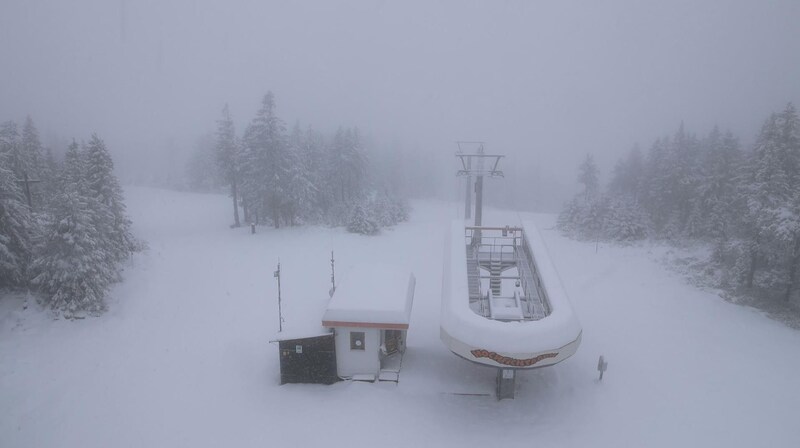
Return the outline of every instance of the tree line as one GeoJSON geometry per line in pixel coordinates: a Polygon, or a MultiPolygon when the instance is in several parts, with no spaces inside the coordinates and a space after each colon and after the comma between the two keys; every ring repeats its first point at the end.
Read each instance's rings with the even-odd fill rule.
{"type": "Polygon", "coordinates": [[[0,123],[0,287],[27,287],[39,292],[42,304],[67,317],[78,317],[84,314],[96,314],[106,310],[105,297],[111,285],[121,279],[122,264],[132,253],[143,248],[143,244],[132,235],[119,182],[113,172],[113,162],[104,142],[95,133],[81,145],[74,141],[68,147],[63,161],[57,161],[51,150],[41,144],[34,122],[29,116],[20,130],[15,121],[0,123]]]}
{"type": "Polygon", "coordinates": [[[795,108],[790,102],[783,111],[771,114],[764,122],[752,148],[743,149],[737,137],[730,132],[722,132],[716,127],[702,138],[685,130],[683,125],[671,136],[657,139],[645,155],[637,146],[618,162],[605,189],[600,186],[597,166],[590,154],[579,167],[579,180],[584,190],[564,207],[559,217],[559,227],[574,237],[626,241],[650,238],[677,241],[693,240],[709,244],[712,250],[708,265],[718,276],[719,286],[751,293],[762,298],[778,297],[788,302],[797,295],[800,271],[800,122],[795,108]]]}
{"type": "Polygon", "coordinates": [[[227,187],[232,201],[232,226],[239,227],[242,222],[271,225],[276,228],[307,223],[319,223],[346,227],[350,232],[373,234],[383,228],[408,219],[408,204],[387,188],[377,188],[370,177],[370,162],[363,147],[362,138],[357,128],[340,128],[330,137],[310,127],[303,129],[297,123],[290,132],[277,114],[274,95],[270,92],[263,97],[258,110],[241,135],[237,134],[232,116],[226,104],[217,123],[213,144],[201,149],[188,168],[196,181],[213,177],[227,187]]]}

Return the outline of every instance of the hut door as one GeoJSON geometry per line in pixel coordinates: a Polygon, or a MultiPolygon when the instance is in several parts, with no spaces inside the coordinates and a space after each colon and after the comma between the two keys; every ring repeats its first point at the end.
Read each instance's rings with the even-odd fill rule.
{"type": "Polygon", "coordinates": [[[385,330],[384,335],[384,344],[387,354],[392,354],[398,351],[399,345],[399,339],[401,331],[397,330],[385,330]]]}

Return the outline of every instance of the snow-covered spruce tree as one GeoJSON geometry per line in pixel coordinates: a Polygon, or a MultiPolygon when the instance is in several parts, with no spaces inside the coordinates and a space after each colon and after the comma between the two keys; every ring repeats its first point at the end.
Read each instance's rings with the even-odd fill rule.
{"type": "Polygon", "coordinates": [[[776,238],[784,249],[780,262],[783,275],[782,282],[785,286],[783,297],[786,301],[790,300],[794,291],[798,289],[798,281],[800,266],[800,119],[794,106],[790,103],[778,116],[779,133],[778,138],[784,157],[789,187],[786,203],[779,217],[774,230],[776,238]]]}
{"type": "Polygon", "coordinates": [[[363,193],[362,189],[366,175],[367,157],[363,150],[358,129],[346,129],[339,128],[334,137],[328,153],[329,157],[328,164],[328,183],[337,190],[339,202],[344,203],[360,198],[363,193]]]}
{"type": "Polygon", "coordinates": [[[242,156],[242,193],[247,205],[249,214],[253,214],[256,222],[268,215],[272,218],[273,224],[277,229],[281,224],[281,205],[282,195],[285,190],[287,180],[281,174],[287,170],[286,163],[286,146],[285,126],[276,113],[274,95],[269,91],[262,100],[262,104],[255,117],[245,131],[243,141],[244,150],[242,156]]]}
{"type": "Polygon", "coordinates": [[[37,255],[31,266],[32,278],[31,283],[38,288],[43,295],[43,304],[68,317],[80,317],[83,313],[96,314],[105,310],[104,297],[111,283],[119,278],[119,266],[117,255],[109,250],[106,234],[100,226],[108,224],[111,215],[106,207],[101,205],[92,194],[86,174],[88,164],[74,141],[68,149],[59,181],[61,186],[52,211],[52,220],[44,231],[44,241],[37,251],[37,255]]]}
{"type": "Polygon", "coordinates": [[[614,196],[607,199],[604,207],[603,226],[603,233],[605,237],[617,241],[633,241],[645,239],[648,235],[649,227],[648,219],[645,212],[638,203],[630,196],[614,196]]]}
{"type": "Polygon", "coordinates": [[[671,144],[668,136],[656,140],[651,146],[648,152],[645,164],[645,172],[642,185],[641,202],[650,217],[653,227],[653,235],[661,236],[670,217],[670,204],[666,194],[671,184],[668,161],[668,151],[671,144]]]}
{"type": "Polygon", "coordinates": [[[295,225],[304,220],[312,214],[317,193],[317,189],[312,180],[318,177],[310,170],[303,149],[303,141],[302,134],[299,130],[299,126],[295,126],[289,143],[284,150],[282,156],[281,170],[280,174],[284,184],[284,193],[282,202],[281,213],[285,222],[291,225],[295,225]]]}
{"type": "Polygon", "coordinates": [[[578,180],[584,187],[584,200],[587,202],[597,197],[599,190],[599,171],[592,155],[588,153],[586,157],[579,167],[579,173],[578,180]]]}
{"type": "MultiPolygon", "coordinates": [[[[39,137],[38,132],[31,117],[27,116],[23,126],[20,144],[25,164],[25,169],[28,179],[42,181],[45,169],[44,158],[44,150],[39,137]]],[[[40,207],[45,201],[41,189],[34,189],[32,192],[34,207],[36,209],[40,207]]]]}
{"type": "Polygon", "coordinates": [[[387,209],[390,225],[394,225],[409,220],[410,207],[408,202],[396,196],[387,195],[386,200],[388,204],[387,209]]]}
{"type": "Polygon", "coordinates": [[[642,152],[638,145],[635,145],[628,154],[626,158],[620,160],[614,168],[613,174],[608,186],[608,191],[611,196],[630,196],[634,201],[639,202],[642,198],[642,189],[644,184],[645,168],[642,152]]]}
{"type": "Polygon", "coordinates": [[[775,237],[774,231],[783,208],[791,192],[788,174],[785,170],[784,156],[778,142],[779,128],[777,114],[772,114],[763,125],[754,149],[750,156],[747,170],[748,174],[743,187],[743,196],[746,206],[743,218],[747,251],[741,254],[746,257],[748,266],[744,280],[745,285],[749,288],[756,286],[768,288],[774,287],[774,275],[768,274],[775,261],[775,254],[781,250],[775,237]],[[768,273],[762,277],[766,281],[757,282],[756,274],[762,269],[768,273]]]}
{"type": "Polygon", "coordinates": [[[381,227],[390,227],[408,219],[408,204],[396,197],[386,192],[373,194],[368,203],[368,213],[372,218],[373,221],[381,227]]]}
{"type": "Polygon", "coordinates": [[[739,257],[735,264],[743,274],[743,285],[780,293],[788,301],[797,288],[800,265],[800,208],[798,194],[800,182],[800,121],[793,106],[789,104],[781,114],[771,114],[762,127],[753,152],[749,155],[746,169],[741,184],[741,195],[744,206],[740,229],[742,250],[738,251],[739,257]]]}
{"type": "Polygon", "coordinates": [[[59,187],[59,172],[60,168],[51,149],[47,146],[44,151],[43,163],[42,167],[40,189],[43,199],[41,205],[41,209],[45,212],[42,214],[46,217],[58,193],[59,187]]]}
{"type": "Polygon", "coordinates": [[[188,183],[188,187],[193,191],[206,192],[215,192],[220,191],[225,184],[219,169],[217,162],[216,143],[213,134],[209,134],[201,135],[196,141],[193,150],[189,158],[186,168],[186,175],[188,183]]]}
{"type": "Polygon", "coordinates": [[[305,211],[304,217],[311,222],[323,222],[325,216],[329,211],[334,199],[334,191],[327,183],[325,177],[325,162],[327,158],[327,147],[324,136],[309,126],[302,135],[295,135],[294,139],[299,150],[308,179],[314,188],[310,209],[305,211]]]}
{"type": "Polygon", "coordinates": [[[699,187],[702,177],[699,154],[699,142],[695,136],[685,131],[683,123],[671,138],[666,137],[658,140],[652,146],[647,158],[643,190],[644,199],[641,203],[645,205],[654,227],[654,235],[665,238],[681,238],[685,236],[696,237],[700,231],[701,208],[697,201],[699,187]]]}
{"type": "Polygon", "coordinates": [[[45,230],[45,242],[41,250],[43,254],[35,260],[32,266],[34,275],[32,282],[44,295],[43,304],[68,317],[78,317],[83,311],[93,315],[102,312],[105,308],[104,297],[111,283],[117,279],[118,273],[115,262],[109,262],[107,255],[99,248],[103,245],[100,234],[94,224],[96,220],[88,197],[82,197],[75,185],[65,185],[65,190],[60,193],[53,211],[53,223],[45,230]]]}
{"type": "Polygon", "coordinates": [[[0,153],[5,154],[5,167],[13,172],[15,177],[21,180],[26,168],[26,162],[22,148],[19,131],[17,124],[12,121],[7,121],[0,124],[0,153]]]}
{"type": "Polygon", "coordinates": [[[701,212],[698,200],[700,196],[698,188],[702,180],[702,176],[700,159],[699,142],[695,135],[684,130],[683,122],[672,140],[673,144],[670,158],[672,175],[671,196],[673,214],[672,221],[675,227],[670,233],[676,236],[694,238],[699,237],[702,229],[701,222],[701,212]]]}
{"type": "Polygon", "coordinates": [[[645,183],[644,174],[644,161],[641,150],[635,145],[626,158],[620,160],[614,168],[613,176],[609,183],[605,209],[606,213],[604,217],[604,233],[607,238],[619,241],[632,241],[646,238],[650,232],[650,225],[648,216],[640,201],[643,197],[642,190],[645,183]]]}
{"type": "MultiPolygon", "coordinates": [[[[12,121],[5,122],[0,127],[0,152],[6,153],[6,168],[11,169],[18,180],[22,181],[26,179],[33,181],[42,180],[44,166],[43,149],[38,136],[38,132],[31,118],[27,116],[21,135],[16,124],[12,121]]],[[[41,191],[35,188],[29,190],[31,197],[31,202],[36,209],[41,208],[45,201],[41,191]]]]}
{"type": "Polygon", "coordinates": [[[599,174],[597,166],[591,154],[589,153],[579,167],[578,181],[583,185],[583,192],[578,194],[574,199],[566,204],[558,218],[558,225],[561,230],[575,237],[595,239],[600,237],[602,232],[604,215],[604,204],[599,189],[599,174]]]}
{"type": "Polygon", "coordinates": [[[704,141],[703,168],[703,178],[698,191],[698,202],[702,211],[702,235],[710,238],[721,244],[733,236],[735,222],[740,214],[737,208],[737,177],[741,169],[742,162],[742,155],[738,141],[729,131],[723,134],[715,127],[704,141]]]}
{"type": "Polygon", "coordinates": [[[373,235],[378,233],[379,229],[378,225],[370,216],[365,206],[361,204],[354,205],[354,207],[347,226],[347,230],[352,233],[356,233],[364,235],[373,235]]]}
{"type": "Polygon", "coordinates": [[[26,273],[32,250],[32,243],[31,238],[37,227],[36,221],[32,217],[25,201],[16,176],[7,164],[8,156],[5,152],[0,152],[0,287],[7,286],[14,286],[24,284],[27,278],[26,273]]]}
{"type": "Polygon", "coordinates": [[[134,252],[141,249],[141,244],[133,235],[130,230],[131,222],[127,215],[122,190],[116,177],[113,172],[113,161],[104,143],[97,135],[93,134],[85,150],[85,164],[88,194],[99,206],[95,213],[97,221],[97,230],[101,232],[103,240],[104,249],[108,251],[112,259],[119,262],[127,258],[134,252]]]}
{"type": "Polygon", "coordinates": [[[574,197],[573,199],[565,203],[557,218],[557,227],[568,236],[577,237],[579,233],[578,231],[577,224],[580,218],[579,217],[582,212],[581,202],[578,197],[574,197]]]}
{"type": "Polygon", "coordinates": [[[216,144],[216,161],[220,171],[224,179],[230,186],[230,194],[233,202],[234,226],[239,228],[240,224],[239,212],[238,208],[239,198],[240,170],[240,147],[236,137],[234,124],[229,111],[228,105],[226,103],[222,111],[222,117],[217,121],[216,144]]]}

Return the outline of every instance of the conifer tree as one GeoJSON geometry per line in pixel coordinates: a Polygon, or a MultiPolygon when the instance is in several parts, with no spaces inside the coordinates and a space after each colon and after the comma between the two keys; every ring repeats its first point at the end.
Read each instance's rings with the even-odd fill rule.
{"type": "Polygon", "coordinates": [[[96,314],[105,310],[105,295],[113,282],[120,280],[121,263],[132,251],[140,249],[141,245],[130,233],[130,221],[126,214],[121,189],[113,171],[113,163],[104,143],[95,133],[82,151],[74,140],[66,152],[65,160],[58,179],[59,189],[50,211],[51,217],[44,230],[44,239],[31,266],[32,282],[44,295],[43,303],[68,317],[80,317],[83,313],[96,314]]]}
{"type": "Polygon", "coordinates": [[[800,120],[794,107],[790,102],[778,117],[779,132],[778,137],[778,144],[782,152],[787,181],[789,188],[784,206],[776,224],[776,237],[784,249],[784,256],[781,263],[785,277],[785,286],[784,299],[788,302],[797,288],[800,268],[800,120]]]}
{"type": "Polygon", "coordinates": [[[703,179],[698,192],[699,196],[698,200],[703,211],[703,234],[719,241],[727,241],[732,235],[734,224],[740,212],[736,200],[738,174],[741,168],[742,156],[738,141],[730,132],[722,134],[716,126],[708,136],[704,143],[705,150],[703,164],[703,179]]]}
{"type": "Polygon", "coordinates": [[[235,129],[229,110],[227,103],[223,109],[221,118],[217,123],[216,159],[224,180],[229,184],[231,189],[230,193],[233,203],[234,226],[239,228],[240,224],[238,205],[239,201],[240,167],[240,154],[239,145],[236,138],[235,129]]]}
{"type": "Polygon", "coordinates": [[[77,317],[84,311],[94,315],[105,309],[104,297],[110,285],[118,276],[115,263],[110,263],[103,251],[98,249],[102,244],[100,232],[95,226],[96,219],[87,197],[83,197],[79,192],[79,186],[71,183],[64,183],[54,207],[52,223],[47,227],[41,256],[37,257],[32,266],[33,276],[32,283],[44,293],[43,303],[68,317],[77,317]]]}
{"type": "Polygon", "coordinates": [[[362,182],[366,173],[367,158],[361,146],[360,135],[357,129],[344,129],[340,127],[334,137],[329,150],[328,173],[329,183],[338,191],[339,201],[345,203],[350,200],[356,199],[359,194],[362,182]]]}
{"type": "Polygon", "coordinates": [[[584,187],[582,192],[576,195],[574,199],[566,204],[558,219],[558,225],[562,230],[579,237],[596,239],[600,237],[603,228],[607,205],[599,193],[599,175],[597,166],[592,155],[588,154],[579,166],[577,179],[584,187]]]}
{"type": "Polygon", "coordinates": [[[270,215],[276,228],[281,225],[281,195],[285,192],[286,172],[285,160],[286,152],[285,126],[275,112],[276,107],[273,94],[269,92],[263,97],[261,107],[245,132],[243,139],[245,150],[243,157],[243,193],[249,205],[258,216],[270,215]]]}
{"type": "Polygon", "coordinates": [[[641,150],[637,144],[630,151],[625,159],[620,159],[614,169],[613,176],[609,183],[609,192],[616,196],[623,196],[630,197],[631,201],[638,202],[641,198],[641,190],[644,183],[644,160],[641,150]]]}
{"type": "Polygon", "coordinates": [[[579,167],[579,173],[578,180],[584,187],[584,200],[588,202],[589,201],[597,196],[599,189],[599,182],[598,169],[593,157],[590,153],[586,157],[579,167]]]}
{"type": "Polygon", "coordinates": [[[97,314],[105,309],[104,298],[110,284],[118,278],[117,262],[109,256],[108,243],[99,224],[107,224],[109,220],[97,215],[104,210],[91,194],[87,173],[87,162],[84,154],[74,140],[68,148],[59,180],[59,192],[53,204],[52,218],[44,230],[44,240],[31,267],[32,275],[31,283],[44,294],[43,301],[46,306],[69,317],[79,316],[83,312],[97,314]]]}
{"type": "Polygon", "coordinates": [[[314,184],[316,176],[311,170],[310,150],[304,140],[304,137],[297,124],[293,129],[290,141],[286,148],[282,162],[286,186],[286,192],[283,205],[284,219],[290,224],[295,225],[298,218],[307,217],[312,213],[315,203],[317,188],[314,184]]]}
{"type": "Polygon", "coordinates": [[[368,214],[365,206],[361,204],[356,204],[353,210],[347,225],[347,230],[352,233],[356,233],[364,235],[373,235],[377,233],[379,229],[378,225],[368,214]]]}
{"type": "Polygon", "coordinates": [[[32,118],[28,115],[23,126],[21,138],[21,148],[25,165],[25,169],[30,179],[40,180],[44,164],[43,147],[40,141],[38,133],[32,118]]]}
{"type": "Polygon", "coordinates": [[[32,250],[32,237],[36,230],[36,223],[33,219],[26,204],[17,178],[8,165],[6,153],[0,152],[0,286],[10,286],[23,284],[26,279],[26,272],[32,250]]]}
{"type": "Polygon", "coordinates": [[[11,120],[0,124],[0,153],[5,154],[5,166],[12,171],[17,179],[22,180],[25,172],[26,164],[20,140],[20,136],[17,124],[11,120]]]}
{"type": "Polygon", "coordinates": [[[774,254],[780,249],[776,245],[775,230],[783,206],[791,193],[788,174],[784,169],[784,158],[778,141],[779,127],[777,114],[772,114],[763,125],[748,164],[746,183],[743,186],[743,196],[745,207],[745,213],[743,217],[747,250],[744,255],[748,258],[748,267],[746,268],[745,281],[746,286],[753,287],[756,273],[761,267],[768,268],[773,262],[774,254]]]}
{"type": "Polygon", "coordinates": [[[118,262],[124,260],[139,248],[139,244],[130,232],[131,222],[127,215],[121,187],[113,171],[113,161],[103,141],[95,134],[93,134],[85,150],[85,168],[89,197],[95,201],[98,206],[94,216],[98,221],[97,228],[102,232],[107,244],[108,256],[118,262]]]}

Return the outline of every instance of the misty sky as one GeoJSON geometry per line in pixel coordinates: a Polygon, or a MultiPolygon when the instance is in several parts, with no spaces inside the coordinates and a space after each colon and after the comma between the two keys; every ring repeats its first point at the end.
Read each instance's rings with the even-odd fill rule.
{"type": "Polygon", "coordinates": [[[202,134],[213,130],[223,104],[228,101],[240,130],[250,120],[266,90],[275,92],[280,116],[291,125],[297,120],[329,131],[339,125],[356,126],[380,139],[451,157],[455,140],[484,139],[494,151],[508,153],[516,163],[535,164],[550,173],[563,173],[566,184],[573,184],[577,162],[589,151],[596,154],[605,170],[637,141],[647,148],[656,137],[675,130],[682,120],[690,130],[705,133],[714,123],[733,130],[748,144],[768,114],[800,99],[800,1],[590,1],[583,2],[463,1],[297,1],[293,2],[176,0],[118,1],[0,0],[0,121],[32,115],[46,139],[85,138],[96,130],[118,156],[118,166],[146,158],[179,163],[180,156],[202,134]]]}

